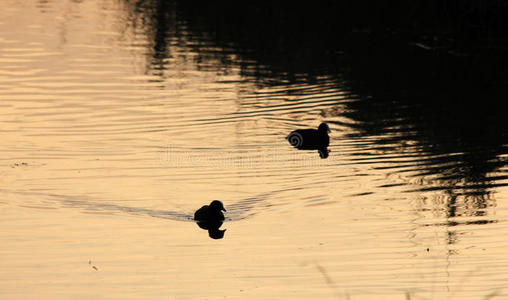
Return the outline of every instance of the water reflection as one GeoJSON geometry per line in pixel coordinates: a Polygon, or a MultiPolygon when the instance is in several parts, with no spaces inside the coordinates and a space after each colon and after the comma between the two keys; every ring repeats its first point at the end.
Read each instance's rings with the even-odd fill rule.
{"type": "Polygon", "coordinates": [[[208,231],[209,237],[213,239],[222,239],[226,230],[227,229],[222,229],[224,230],[218,229],[222,226],[223,222],[221,221],[199,221],[198,220],[197,225],[201,228],[208,231]]]}
{"type": "MultiPolygon", "coordinates": [[[[390,169],[399,174],[408,174],[409,178],[417,178],[417,182],[423,183],[419,187],[411,188],[407,192],[442,192],[437,200],[443,204],[443,209],[438,209],[434,212],[451,221],[446,221],[447,227],[459,224],[486,224],[492,221],[480,219],[476,221],[467,220],[463,221],[459,218],[485,216],[487,208],[496,206],[493,196],[494,188],[507,185],[496,181],[500,179],[499,171],[507,164],[503,155],[506,151],[506,127],[502,117],[495,117],[495,114],[475,114],[473,109],[463,111],[465,105],[456,109],[453,104],[444,101],[440,104],[432,103],[411,104],[409,99],[395,97],[388,99],[373,98],[348,104],[349,108],[345,115],[355,120],[358,132],[350,135],[359,137],[372,136],[377,146],[370,150],[368,155],[400,155],[408,157],[415,155],[415,159],[394,161],[390,169]]],[[[467,94],[470,90],[466,90],[459,95],[465,103],[472,100],[467,94]]],[[[441,96],[436,91],[435,96],[441,96]]]]}

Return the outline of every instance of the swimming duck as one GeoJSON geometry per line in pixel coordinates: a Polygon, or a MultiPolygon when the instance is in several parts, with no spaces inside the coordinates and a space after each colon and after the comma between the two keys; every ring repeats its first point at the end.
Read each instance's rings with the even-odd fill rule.
{"type": "Polygon", "coordinates": [[[286,138],[291,145],[296,148],[303,150],[307,150],[326,149],[329,144],[329,138],[328,134],[330,131],[329,126],[325,123],[321,123],[317,129],[300,129],[292,131],[286,138]]]}
{"type": "Polygon", "coordinates": [[[198,221],[199,222],[205,222],[214,223],[223,221],[225,219],[223,214],[222,211],[227,211],[224,207],[222,202],[217,200],[215,200],[210,203],[210,205],[205,205],[203,206],[195,212],[194,216],[194,220],[198,221]]]}

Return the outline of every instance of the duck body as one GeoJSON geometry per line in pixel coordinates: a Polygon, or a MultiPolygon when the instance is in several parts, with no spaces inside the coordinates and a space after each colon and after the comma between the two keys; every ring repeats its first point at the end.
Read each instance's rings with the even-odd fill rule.
{"type": "Polygon", "coordinates": [[[329,137],[328,133],[330,130],[326,123],[321,123],[318,129],[300,129],[292,131],[286,138],[291,145],[296,148],[302,150],[313,150],[326,149],[329,145],[329,137]]]}
{"type": "Polygon", "coordinates": [[[205,205],[203,206],[195,212],[194,216],[194,220],[199,222],[216,223],[221,222],[225,219],[223,214],[222,211],[226,211],[222,203],[223,202],[217,201],[219,200],[215,200],[210,203],[210,205],[205,205]]]}

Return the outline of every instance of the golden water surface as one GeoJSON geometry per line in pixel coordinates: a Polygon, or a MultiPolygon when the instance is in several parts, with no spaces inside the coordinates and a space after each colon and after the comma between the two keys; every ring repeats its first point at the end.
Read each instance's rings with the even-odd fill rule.
{"type": "Polygon", "coordinates": [[[484,159],[486,163],[499,162],[482,174],[482,178],[463,176],[470,166],[464,151],[435,152],[425,139],[410,138],[415,129],[394,122],[388,131],[365,134],[355,113],[358,96],[338,77],[322,76],[311,82],[264,84],[251,75],[250,67],[261,71],[266,67],[214,44],[213,40],[190,31],[188,21],[172,16],[166,30],[164,57],[154,54],[158,41],[146,18],[138,16],[134,2],[115,0],[76,1],[3,0],[0,4],[0,213],[0,299],[95,299],[99,298],[230,299],[471,299],[508,298],[507,179],[503,152],[484,159]],[[331,126],[330,158],[321,160],[317,151],[297,151],[283,137],[296,128],[315,128],[324,120],[331,126]],[[221,200],[227,208],[224,239],[213,240],[191,220],[195,210],[215,199],[221,200]],[[407,135],[397,139],[401,130],[407,135]]]}

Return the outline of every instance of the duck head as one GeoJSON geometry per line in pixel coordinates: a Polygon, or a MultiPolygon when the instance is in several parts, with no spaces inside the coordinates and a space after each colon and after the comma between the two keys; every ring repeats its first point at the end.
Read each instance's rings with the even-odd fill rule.
{"type": "Polygon", "coordinates": [[[226,209],[224,207],[222,202],[218,200],[215,200],[210,203],[210,208],[217,211],[226,211],[226,209]]]}
{"type": "Polygon", "coordinates": [[[318,128],[318,132],[325,133],[329,133],[330,131],[328,124],[323,122],[323,123],[320,124],[318,128]]]}

